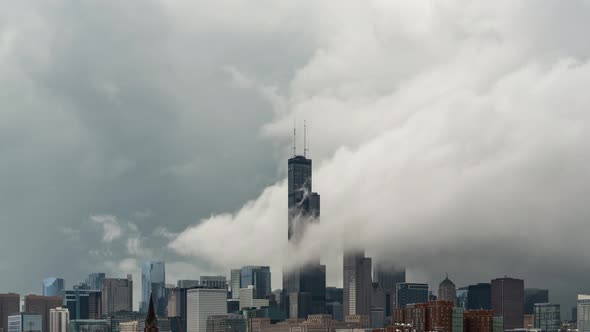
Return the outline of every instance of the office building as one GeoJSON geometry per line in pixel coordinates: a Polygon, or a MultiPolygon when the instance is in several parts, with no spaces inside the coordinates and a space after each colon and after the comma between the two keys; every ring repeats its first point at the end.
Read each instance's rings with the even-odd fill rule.
{"type": "Polygon", "coordinates": [[[387,264],[383,262],[379,262],[375,267],[374,275],[376,279],[380,286],[384,288],[386,299],[386,305],[385,309],[386,317],[390,316],[393,308],[396,306],[395,302],[395,298],[396,284],[399,283],[406,282],[406,272],[405,268],[397,267],[391,264],[387,264]]]}
{"type": "Polygon", "coordinates": [[[559,304],[541,303],[534,303],[534,328],[537,328],[543,330],[543,332],[558,332],[561,326],[560,306],[559,304]]]}
{"type": "Polygon", "coordinates": [[[438,295],[437,299],[440,301],[452,301],[455,306],[457,303],[457,289],[455,288],[455,284],[450,280],[448,274],[445,279],[438,286],[438,295]]]}
{"type": "Polygon", "coordinates": [[[460,308],[467,309],[468,297],[468,287],[461,287],[456,290],[457,295],[457,302],[456,306],[460,308]]]}
{"type": "Polygon", "coordinates": [[[110,328],[106,320],[70,320],[68,327],[68,332],[110,332],[110,328]]]}
{"type": "Polygon", "coordinates": [[[227,291],[223,289],[196,288],[187,290],[187,332],[206,332],[207,322],[207,318],[212,315],[222,315],[227,314],[227,291]]]}
{"type": "Polygon", "coordinates": [[[464,317],[463,322],[464,327],[463,330],[465,332],[493,332],[494,316],[493,310],[465,310],[463,316],[464,317]]]}
{"type": "Polygon", "coordinates": [[[576,316],[578,324],[578,332],[590,332],[590,295],[586,295],[580,294],[578,297],[578,312],[576,316]]]}
{"type": "Polygon", "coordinates": [[[43,279],[42,284],[42,295],[45,296],[63,296],[63,294],[65,287],[65,283],[64,279],[60,278],[50,277],[52,278],[47,278],[43,279]]]}
{"type": "Polygon", "coordinates": [[[102,292],[96,290],[75,288],[74,290],[66,290],[63,305],[69,310],[70,316],[69,318],[73,320],[88,319],[99,319],[102,311],[102,304],[101,302],[102,292]]]}
{"type": "Polygon", "coordinates": [[[201,287],[210,288],[214,288],[223,289],[227,290],[227,281],[225,276],[201,276],[200,279],[200,285],[201,287]]]}
{"type": "Polygon", "coordinates": [[[231,269],[230,274],[230,283],[231,295],[232,299],[238,299],[239,297],[239,291],[241,287],[242,289],[241,282],[241,269],[231,269]]]}
{"type": "Polygon", "coordinates": [[[206,332],[247,332],[247,320],[243,316],[239,315],[229,314],[223,315],[212,315],[207,318],[206,323],[206,332]]]}
{"type": "Polygon", "coordinates": [[[549,303],[549,292],[547,289],[531,288],[526,288],[524,291],[524,315],[534,315],[534,304],[539,303],[549,303]]]}
{"type": "Polygon", "coordinates": [[[342,303],[338,302],[327,302],[326,305],[326,313],[332,315],[333,319],[339,321],[343,321],[344,319],[343,307],[342,303]]]}
{"type": "Polygon", "coordinates": [[[467,310],[487,310],[491,309],[491,283],[479,283],[477,284],[468,286],[467,299],[467,310]]]}
{"type": "Polygon", "coordinates": [[[102,314],[105,315],[120,311],[132,311],[133,295],[133,283],[131,274],[127,274],[127,278],[105,278],[103,283],[102,300],[102,314]]]}
{"type": "MultiPolygon", "coordinates": [[[[306,147],[304,147],[304,155],[295,155],[288,160],[288,230],[287,238],[292,247],[296,247],[304,235],[309,224],[319,222],[320,212],[320,195],[312,190],[312,160],[306,157],[306,147]]],[[[291,298],[291,293],[309,293],[312,298],[311,314],[325,314],[325,265],[320,265],[319,256],[313,258],[306,264],[299,268],[295,268],[283,271],[283,298],[291,298]]],[[[282,305],[288,311],[291,306],[285,301],[282,305]]],[[[287,253],[295,256],[296,251],[287,253]]]]}
{"type": "Polygon", "coordinates": [[[7,332],[44,332],[48,330],[43,330],[43,319],[41,314],[35,313],[24,313],[18,313],[13,315],[9,315],[7,318],[8,329],[7,332]]]}
{"type": "Polygon", "coordinates": [[[445,279],[439,284],[438,297],[437,299],[440,301],[451,301],[456,305],[457,294],[456,293],[456,287],[454,283],[449,279],[447,274],[445,279]]]}
{"type": "Polygon", "coordinates": [[[310,293],[306,292],[294,292],[289,295],[289,318],[294,319],[305,319],[312,314],[312,297],[310,293]]]}
{"type": "Polygon", "coordinates": [[[166,306],[167,302],[165,290],[165,262],[152,262],[148,261],[143,263],[142,268],[142,298],[140,308],[140,312],[147,313],[150,296],[154,296],[154,303],[157,316],[166,316],[166,306]]]}
{"type": "Polygon", "coordinates": [[[523,327],[524,319],[523,315],[524,301],[524,280],[505,277],[492,280],[491,285],[491,298],[492,310],[494,310],[494,316],[499,317],[503,317],[504,330],[514,329],[523,327]]]}
{"type": "Polygon", "coordinates": [[[70,314],[68,308],[57,307],[59,308],[50,309],[49,316],[49,332],[67,332],[67,329],[70,318],[70,314]]]}
{"type": "Polygon", "coordinates": [[[249,285],[248,287],[240,289],[239,296],[239,309],[241,310],[247,308],[260,308],[269,306],[269,298],[257,298],[256,296],[257,292],[255,286],[249,285]]]}
{"type": "Polygon", "coordinates": [[[370,328],[375,329],[379,329],[384,328],[385,324],[385,313],[384,308],[380,307],[371,307],[370,312],[369,318],[369,322],[370,328]]]}
{"type": "Polygon", "coordinates": [[[385,291],[379,283],[375,282],[373,282],[371,286],[370,303],[370,308],[379,308],[383,309],[383,312],[385,312],[386,306],[386,295],[385,291]]]}
{"type": "Polygon", "coordinates": [[[402,308],[409,304],[425,303],[428,302],[429,287],[428,284],[418,283],[409,283],[400,283],[396,284],[396,303],[398,308],[402,308]]]}
{"type": "Polygon", "coordinates": [[[41,314],[42,318],[42,331],[49,331],[49,315],[50,309],[54,309],[63,305],[63,296],[46,296],[30,295],[26,295],[24,299],[24,310],[25,312],[41,314]]]}
{"type": "MultiPolygon", "coordinates": [[[[453,328],[453,313],[454,303],[451,301],[432,301],[425,303],[408,304],[404,307],[393,309],[392,321],[393,323],[402,324],[411,324],[414,329],[418,332],[435,331],[448,332],[452,332],[453,328]]],[[[455,311],[455,317],[457,314],[455,311]]]]}
{"type": "Polygon", "coordinates": [[[464,332],[464,312],[465,312],[464,308],[456,307],[455,306],[452,310],[452,332],[464,332]]]}
{"type": "Polygon", "coordinates": [[[344,254],[343,261],[343,301],[344,315],[369,315],[370,311],[372,282],[372,263],[371,258],[365,257],[364,251],[349,251],[344,254]]]}
{"type": "Polygon", "coordinates": [[[85,278],[84,285],[88,288],[86,289],[97,290],[102,290],[105,277],[105,273],[90,273],[86,279],[85,278]]]}
{"type": "Polygon", "coordinates": [[[4,332],[8,331],[8,316],[15,314],[20,312],[20,295],[13,293],[8,293],[6,294],[0,294],[0,328],[2,328],[4,332]]]}
{"type": "Polygon", "coordinates": [[[271,274],[269,266],[245,266],[241,268],[240,287],[245,288],[250,285],[254,286],[256,292],[255,297],[260,299],[269,297],[271,294],[271,274]]]}

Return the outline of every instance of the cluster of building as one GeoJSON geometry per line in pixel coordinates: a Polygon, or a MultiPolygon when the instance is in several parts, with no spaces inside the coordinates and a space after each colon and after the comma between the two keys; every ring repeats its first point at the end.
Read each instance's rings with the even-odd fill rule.
{"type": "MultiPolygon", "coordinates": [[[[228,271],[230,276],[202,276],[193,280],[178,280],[175,285],[166,284],[165,262],[145,262],[142,267],[141,294],[138,311],[133,311],[133,281],[131,275],[121,278],[111,278],[102,273],[92,273],[82,282],[67,290],[62,278],[43,279],[42,295],[25,295],[22,300],[19,294],[0,294],[0,332],[213,332],[346,332],[359,331],[392,332],[485,332],[524,331],[553,332],[576,329],[581,332],[590,332],[590,296],[580,294],[576,311],[577,325],[563,324],[559,305],[550,303],[548,291],[540,289],[525,289],[523,280],[506,277],[459,288],[447,277],[440,283],[436,296],[428,284],[407,282],[405,268],[381,262],[374,265],[371,258],[365,256],[364,250],[350,250],[343,254],[343,288],[326,287],[326,266],[321,264],[319,257],[312,258],[304,265],[284,270],[282,288],[273,291],[271,285],[271,269],[267,266],[245,266],[228,271]]],[[[307,226],[320,221],[320,195],[312,190],[312,161],[303,154],[288,159],[288,240],[295,248],[303,237],[307,226]]]]}

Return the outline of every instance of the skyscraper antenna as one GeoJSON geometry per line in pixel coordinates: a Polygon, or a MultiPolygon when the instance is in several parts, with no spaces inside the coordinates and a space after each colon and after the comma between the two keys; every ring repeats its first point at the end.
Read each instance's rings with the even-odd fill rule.
{"type": "Polygon", "coordinates": [[[293,152],[293,156],[296,156],[296,121],[294,118],[293,135],[293,144],[292,148],[293,152]]]}
{"type": "Polygon", "coordinates": [[[306,120],[304,120],[304,157],[308,156],[307,155],[308,150],[307,146],[306,131],[306,120]]]}

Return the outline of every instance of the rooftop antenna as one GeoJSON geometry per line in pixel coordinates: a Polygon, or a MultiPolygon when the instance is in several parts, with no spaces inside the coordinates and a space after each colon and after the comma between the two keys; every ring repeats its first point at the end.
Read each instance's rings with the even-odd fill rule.
{"type": "Polygon", "coordinates": [[[307,146],[306,135],[306,120],[304,120],[304,157],[308,156],[307,155],[308,150],[307,146]]]}
{"type": "Polygon", "coordinates": [[[293,156],[296,156],[296,121],[294,118],[293,127],[293,144],[292,148],[293,152],[293,156]]]}

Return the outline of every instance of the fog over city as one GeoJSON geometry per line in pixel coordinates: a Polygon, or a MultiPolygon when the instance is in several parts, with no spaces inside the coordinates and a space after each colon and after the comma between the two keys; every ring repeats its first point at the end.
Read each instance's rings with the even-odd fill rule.
{"type": "Polygon", "coordinates": [[[0,4],[0,137],[1,222],[0,291],[38,292],[39,279],[64,271],[69,286],[90,272],[103,271],[119,277],[131,272],[138,281],[142,260],[165,259],[169,282],[206,273],[227,275],[230,269],[250,264],[271,265],[273,290],[281,287],[281,269],[318,254],[327,268],[327,285],[342,285],[342,250],[361,247],[375,260],[408,267],[408,280],[436,285],[448,274],[458,287],[506,275],[525,279],[525,286],[549,288],[551,302],[561,303],[564,312],[574,305],[576,294],[590,291],[586,276],[590,273],[588,250],[590,133],[590,46],[584,33],[590,30],[590,1],[312,1],[230,0],[200,1],[56,1],[0,4]],[[297,153],[303,153],[303,120],[307,122],[308,157],[313,160],[313,190],[321,195],[321,221],[308,228],[294,255],[287,256],[287,158],[292,156],[294,122],[297,128],[297,153]]]}

